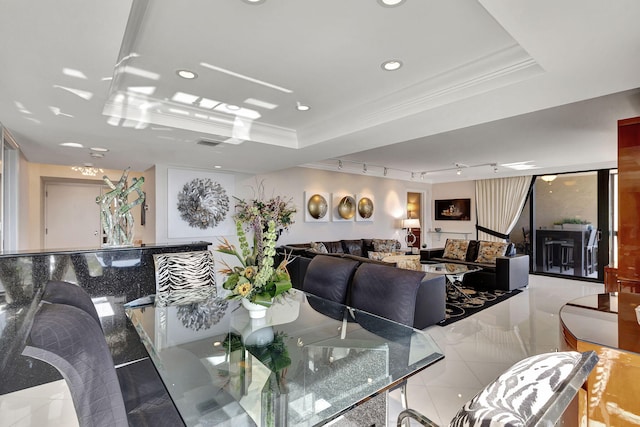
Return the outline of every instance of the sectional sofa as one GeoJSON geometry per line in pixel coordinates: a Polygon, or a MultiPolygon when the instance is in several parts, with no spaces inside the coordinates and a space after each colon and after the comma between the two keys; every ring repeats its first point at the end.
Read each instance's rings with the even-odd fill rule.
{"type": "Polygon", "coordinates": [[[369,262],[392,266],[396,266],[396,262],[385,262],[381,259],[399,252],[401,245],[397,240],[391,239],[357,239],[302,243],[283,245],[276,249],[280,260],[285,256],[292,258],[288,268],[294,288],[302,289],[302,284],[309,264],[316,255],[320,254],[350,259],[361,262],[369,262]]]}
{"type": "Polygon", "coordinates": [[[447,239],[445,247],[421,251],[421,262],[434,263],[454,263],[481,267],[481,271],[465,275],[463,279],[463,285],[468,285],[508,291],[528,286],[529,268],[529,255],[517,254],[512,243],[489,242],[475,240],[447,239]]]}

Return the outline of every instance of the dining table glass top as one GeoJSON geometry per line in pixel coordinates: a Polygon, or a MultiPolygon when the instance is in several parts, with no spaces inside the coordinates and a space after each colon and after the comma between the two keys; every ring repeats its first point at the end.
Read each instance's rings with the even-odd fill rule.
{"type": "Polygon", "coordinates": [[[234,426],[255,425],[320,425],[337,417],[351,408],[399,384],[405,379],[444,357],[428,333],[296,290],[291,290],[284,298],[272,305],[263,319],[249,319],[248,311],[235,300],[213,299],[190,305],[162,307],[150,305],[126,308],[126,312],[135,327],[179,412],[188,426],[229,424],[234,426]]]}

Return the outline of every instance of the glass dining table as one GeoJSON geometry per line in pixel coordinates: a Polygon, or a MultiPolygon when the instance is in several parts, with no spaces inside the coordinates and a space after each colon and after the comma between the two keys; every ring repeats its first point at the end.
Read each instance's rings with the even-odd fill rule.
{"type": "Polygon", "coordinates": [[[246,425],[309,426],[322,425],[400,384],[406,379],[444,357],[441,351],[428,333],[296,290],[292,290],[270,308],[263,319],[250,319],[247,310],[236,301],[217,298],[190,305],[161,307],[150,305],[126,308],[126,312],[135,327],[170,395],[186,425],[232,425],[237,427],[246,425]]]}

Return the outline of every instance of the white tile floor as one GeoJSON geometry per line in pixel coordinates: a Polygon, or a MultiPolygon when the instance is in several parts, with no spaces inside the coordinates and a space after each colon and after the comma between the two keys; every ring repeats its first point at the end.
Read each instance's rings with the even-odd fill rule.
{"type": "MultiPolygon", "coordinates": [[[[483,387],[514,363],[530,355],[556,350],[560,344],[558,313],[563,304],[581,296],[603,292],[603,285],[578,281],[537,276],[530,276],[530,285],[527,290],[505,301],[446,327],[433,326],[427,329],[437,342],[444,353],[445,358],[409,380],[408,391],[409,405],[441,425],[446,425],[460,407],[483,387]]],[[[64,380],[6,395],[0,396],[0,426],[74,427],[78,425],[69,392],[64,380]]],[[[393,391],[389,400],[389,425],[394,426],[397,415],[401,409],[398,391],[393,391]]]]}
{"type": "MultiPolygon", "coordinates": [[[[426,369],[409,380],[407,393],[410,407],[419,411],[440,425],[447,425],[461,406],[496,377],[516,362],[528,356],[558,349],[561,341],[558,313],[563,304],[578,297],[604,292],[603,285],[579,281],[530,275],[530,286],[518,295],[467,318],[444,327],[434,326],[427,329],[445,354],[445,359],[426,369]]],[[[399,391],[393,391],[389,400],[389,426],[395,426],[397,415],[401,409],[399,391]]]]}

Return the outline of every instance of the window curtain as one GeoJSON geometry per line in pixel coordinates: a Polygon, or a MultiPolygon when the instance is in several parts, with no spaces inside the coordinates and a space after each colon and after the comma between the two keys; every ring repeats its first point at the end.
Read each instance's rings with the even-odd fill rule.
{"type": "MultiPolygon", "coordinates": [[[[531,176],[514,177],[482,180],[476,181],[476,195],[477,225],[504,235],[508,235],[515,225],[524,206],[531,182],[531,176]]],[[[505,241],[501,238],[479,230],[478,235],[478,240],[497,241],[505,241]]]]}

